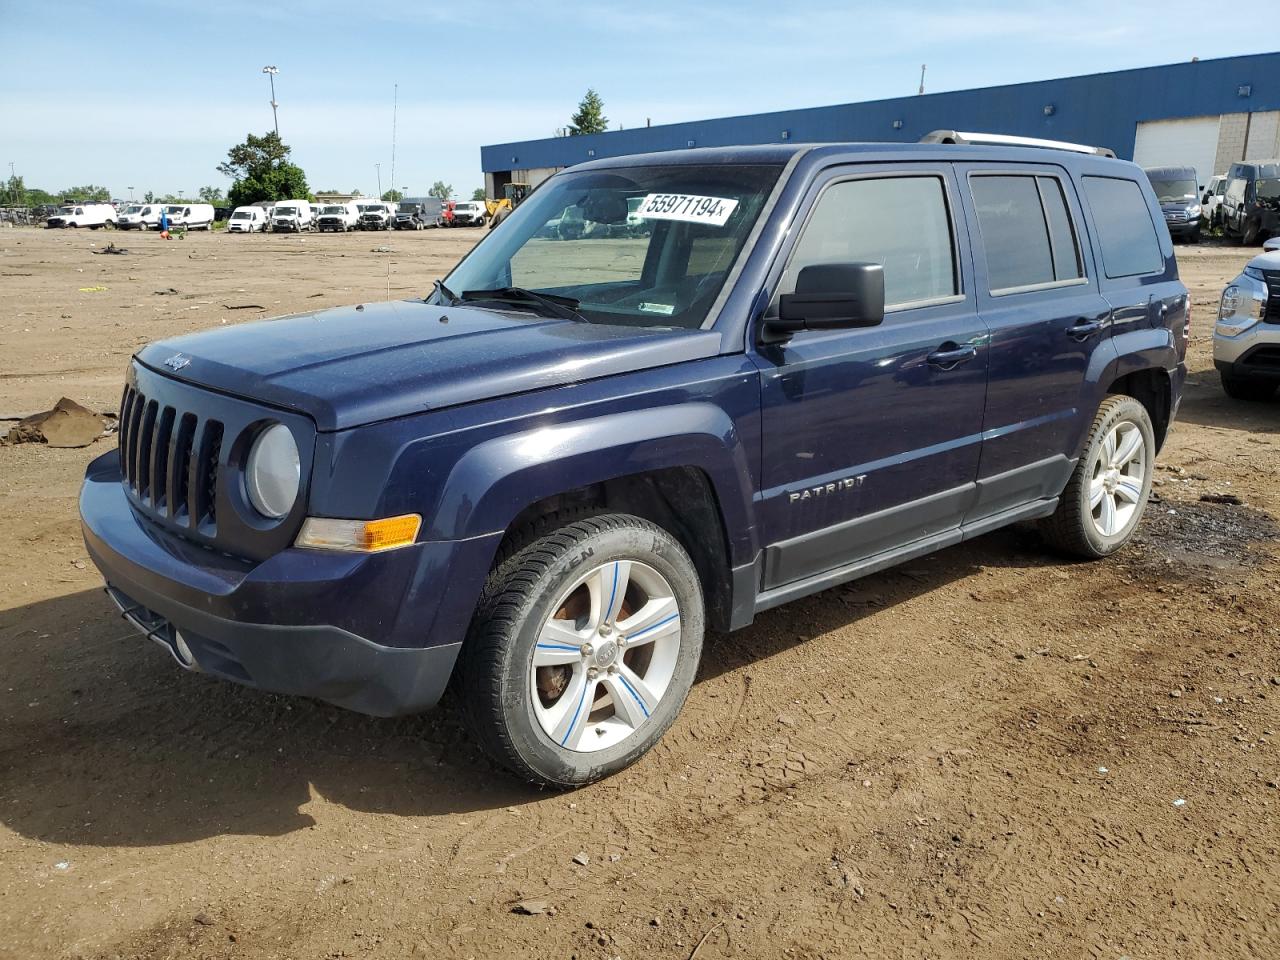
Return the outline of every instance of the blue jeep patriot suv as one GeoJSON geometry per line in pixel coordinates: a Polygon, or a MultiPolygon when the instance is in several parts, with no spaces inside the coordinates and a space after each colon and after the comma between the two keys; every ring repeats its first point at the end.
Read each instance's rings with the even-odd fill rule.
{"type": "Polygon", "coordinates": [[[635,762],[671,725],[694,681],[705,631],[743,628],[761,611],[1017,521],[1038,520],[1049,544],[1081,557],[1106,557],[1130,539],[1148,500],[1155,457],[1175,415],[1183,383],[1189,307],[1159,205],[1142,170],[1096,149],[936,135],[919,144],[782,145],[682,151],[591,162],[560,172],[537,189],[422,299],[356,306],[189,335],[140,349],[126,374],[119,447],[89,465],[80,503],[86,545],[125,617],[188,668],[266,690],[309,696],[377,716],[425,710],[452,684],[477,738],[498,761],[532,781],[562,787],[584,784],[635,762]]]}

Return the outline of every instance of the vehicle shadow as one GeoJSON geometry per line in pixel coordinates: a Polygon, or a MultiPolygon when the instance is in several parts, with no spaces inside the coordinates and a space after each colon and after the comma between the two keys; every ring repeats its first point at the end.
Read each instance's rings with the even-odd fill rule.
{"type": "MultiPolygon", "coordinates": [[[[480,811],[528,803],[548,796],[498,770],[470,742],[448,697],[441,707],[421,716],[393,719],[368,718],[317,702],[268,694],[179,670],[166,653],[124,625],[100,590],[88,590],[0,612],[0,652],[8,674],[0,689],[0,821],[23,836],[48,842],[112,846],[166,845],[221,835],[279,836],[315,824],[307,809],[315,794],[355,811],[421,816],[480,811]]],[[[709,638],[698,679],[702,682],[781,653],[813,636],[857,623],[864,615],[897,605],[989,566],[1033,567],[1064,562],[1044,551],[1035,535],[1014,528],[763,614],[745,631],[709,638]]]]}
{"type": "Polygon", "coordinates": [[[1280,434],[1280,390],[1272,400],[1263,402],[1236,400],[1227,396],[1222,388],[1216,370],[1197,374],[1194,385],[1189,383],[1184,392],[1184,397],[1176,420],[1217,429],[1237,429],[1259,434],[1280,434]]]}

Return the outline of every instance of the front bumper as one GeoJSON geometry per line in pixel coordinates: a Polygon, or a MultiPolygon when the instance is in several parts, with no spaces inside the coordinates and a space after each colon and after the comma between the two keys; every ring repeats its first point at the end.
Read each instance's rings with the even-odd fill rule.
{"type": "MultiPolygon", "coordinates": [[[[417,565],[417,547],[380,555],[332,554],[291,548],[259,564],[220,555],[159,529],[136,514],[121,485],[118,453],[111,452],[90,464],[80,498],[83,535],[90,556],[104,576],[110,594],[132,624],[165,647],[182,666],[263,690],[317,698],[367,715],[390,716],[419,712],[436,704],[448,683],[461,641],[419,647],[384,646],[325,618],[324,602],[348,611],[352,607],[381,610],[399,601],[366,596],[367,584],[406,578],[387,564],[417,565]]],[[[374,613],[372,625],[386,625],[391,616],[374,613]]]]}
{"type": "Polygon", "coordinates": [[[1202,217],[1196,217],[1191,219],[1175,221],[1166,220],[1167,225],[1170,235],[1174,237],[1183,237],[1196,234],[1201,231],[1202,223],[1202,217]]]}

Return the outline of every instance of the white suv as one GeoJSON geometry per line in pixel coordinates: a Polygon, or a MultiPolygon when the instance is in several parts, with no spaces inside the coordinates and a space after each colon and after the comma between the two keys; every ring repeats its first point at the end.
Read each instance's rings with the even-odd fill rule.
{"type": "Polygon", "coordinates": [[[1263,253],[1253,258],[1223,292],[1214,333],[1214,358],[1225,392],[1237,400],[1266,400],[1271,398],[1280,384],[1280,250],[1263,253]]]}

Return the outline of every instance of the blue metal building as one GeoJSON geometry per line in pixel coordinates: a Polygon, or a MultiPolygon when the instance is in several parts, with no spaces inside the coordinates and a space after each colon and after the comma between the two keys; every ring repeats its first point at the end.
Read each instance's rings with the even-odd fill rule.
{"type": "Polygon", "coordinates": [[[697,147],[780,142],[884,141],[912,142],[934,129],[974,130],[1071,141],[1111,147],[1117,155],[1146,165],[1181,164],[1195,166],[1204,182],[1236,160],[1269,158],[1280,154],[1280,51],[985,88],[646,127],[583,136],[543,139],[481,147],[481,160],[488,195],[501,197],[504,184],[514,181],[535,184],[559,169],[595,158],[697,147]]]}

